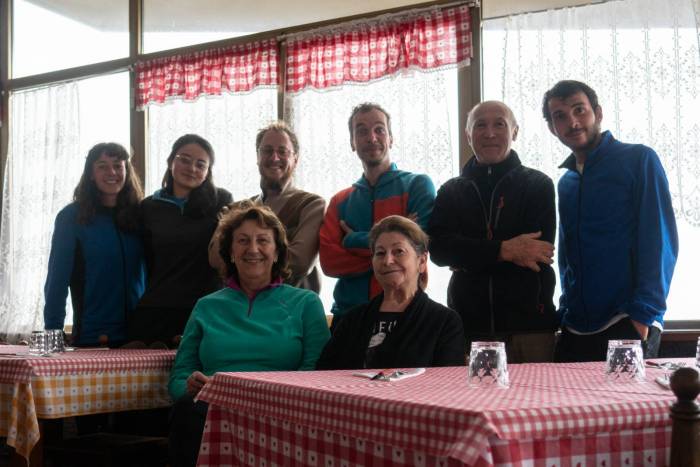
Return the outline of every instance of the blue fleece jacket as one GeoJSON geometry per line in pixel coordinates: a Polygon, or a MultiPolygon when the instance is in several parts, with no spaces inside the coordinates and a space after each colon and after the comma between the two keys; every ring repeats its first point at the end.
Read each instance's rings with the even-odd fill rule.
{"type": "Polygon", "coordinates": [[[73,333],[75,345],[96,345],[101,334],[107,335],[110,343],[124,341],[126,337],[126,317],[133,309],[144,291],[145,275],[142,244],[138,236],[124,233],[115,225],[112,209],[101,208],[90,223],[84,225],[77,222],[78,203],[71,203],[60,211],[56,218],[45,286],[44,324],[46,329],[64,329],[67,290],[70,286],[74,315],[73,333]]]}
{"type": "Polygon", "coordinates": [[[668,182],[657,154],[646,146],[620,143],[606,130],[599,146],[587,155],[583,173],[577,173],[573,153],[560,167],[568,169],[558,183],[560,224],[558,253],[562,291],[560,306],[563,324],[579,332],[592,332],[602,329],[616,314],[626,314],[632,319],[649,326],[656,322],[662,325],[666,306],[666,301],[678,253],[678,237],[668,182]]]}

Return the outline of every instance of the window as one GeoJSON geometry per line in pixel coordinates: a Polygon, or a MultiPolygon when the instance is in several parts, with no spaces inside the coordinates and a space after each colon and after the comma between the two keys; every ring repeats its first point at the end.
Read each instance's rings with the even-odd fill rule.
{"type": "Polygon", "coordinates": [[[540,169],[556,181],[563,173],[557,167],[569,153],[549,131],[541,115],[541,100],[544,92],[560,79],[577,79],[588,83],[597,91],[603,112],[603,129],[609,129],[620,141],[647,144],[659,154],[669,180],[679,232],[680,251],[667,303],[666,320],[697,320],[700,299],[695,291],[695,265],[693,259],[700,257],[700,200],[698,196],[700,165],[698,136],[700,95],[696,91],[700,85],[700,54],[692,2],[684,0],[663,1],[621,1],[484,21],[484,98],[504,100],[513,110],[520,124],[520,130],[515,147],[526,165],[540,169]]]}
{"type": "MultiPolygon", "coordinates": [[[[288,100],[286,118],[297,133],[300,144],[300,161],[296,170],[295,183],[306,190],[320,194],[327,200],[340,190],[352,185],[362,174],[361,162],[350,146],[350,138],[347,122],[354,106],[363,102],[377,102],[391,114],[393,145],[389,154],[400,170],[429,174],[437,190],[445,181],[458,174],[458,145],[457,70],[449,69],[427,73],[409,72],[365,85],[347,85],[337,89],[320,92],[311,89],[292,96],[288,100]]],[[[445,304],[447,287],[451,274],[448,268],[440,268],[430,262],[428,293],[435,300],[445,304]]],[[[330,310],[335,279],[324,276],[321,296],[326,310],[330,310]]]]}
{"type": "Polygon", "coordinates": [[[321,2],[314,0],[305,0],[292,3],[281,1],[257,2],[253,8],[249,2],[222,0],[199,0],[194,8],[193,2],[180,0],[144,0],[144,49],[146,53],[257,33],[306,24],[378,10],[403,6],[421,2],[423,0],[384,0],[372,2],[349,2],[341,0],[328,0],[321,2]]]}
{"type": "Polygon", "coordinates": [[[127,57],[129,53],[128,30],[128,1],[94,0],[87,4],[83,2],[69,2],[54,0],[39,2],[27,0],[14,0],[13,35],[13,77],[20,77],[83,65],[95,62],[127,57]]]}
{"type": "MultiPolygon", "coordinates": [[[[216,151],[215,182],[239,199],[259,193],[259,182],[254,145],[256,130],[277,118],[280,89],[269,82],[254,81],[254,91],[226,88],[220,97],[195,97],[193,102],[172,101],[148,107],[144,136],[131,135],[129,73],[136,73],[140,62],[161,59],[129,54],[129,14],[133,1],[68,2],[55,0],[12,0],[12,76],[1,85],[12,101],[2,105],[13,112],[3,124],[10,129],[9,141],[0,141],[9,150],[3,184],[2,220],[0,226],[0,320],[5,323],[0,332],[20,335],[42,326],[43,295],[42,290],[55,214],[71,200],[88,149],[100,141],[115,141],[129,148],[133,142],[137,167],[143,167],[147,195],[160,186],[166,158],[175,139],[186,132],[197,132],[211,141],[216,151]],[[89,71],[78,67],[90,64],[89,71]]],[[[430,174],[437,186],[457,173],[458,148],[456,69],[425,73],[411,72],[363,86],[349,86],[340,91],[304,91],[288,97],[286,117],[300,134],[303,165],[298,168],[298,184],[328,197],[360,177],[361,166],[349,148],[346,119],[353,105],[365,100],[376,100],[392,112],[396,143],[392,156],[402,169],[430,174]],[[333,184],[324,183],[324,172],[311,162],[330,153],[319,144],[324,140],[339,159],[333,184]],[[338,112],[339,120],[326,119],[329,105],[342,105],[346,110],[338,112]]],[[[181,1],[143,0],[145,53],[194,44],[193,54],[211,50],[202,43],[374,11],[423,3],[419,0],[383,0],[373,3],[336,1],[293,5],[268,3],[255,9],[238,7],[222,0],[204,0],[196,5],[181,1]]],[[[439,280],[440,272],[430,273],[434,298],[444,300],[449,271],[439,280]]],[[[215,50],[248,45],[240,41],[228,40],[215,50]]],[[[324,289],[325,306],[330,309],[332,284],[324,289]]],[[[277,65],[265,67],[272,82],[277,65]]],[[[470,48],[470,43],[460,42],[460,54],[470,48]]],[[[276,37],[267,37],[268,42],[277,47],[276,37]]],[[[401,11],[419,18],[423,14],[401,11]]]]}
{"type": "MultiPolygon", "coordinates": [[[[115,141],[129,148],[128,108],[129,82],[127,73],[122,73],[12,93],[11,97],[12,121],[8,159],[4,183],[0,240],[0,305],[0,319],[4,324],[1,332],[9,334],[26,334],[43,327],[43,285],[45,281],[55,216],[58,212],[72,200],[73,192],[83,171],[84,161],[89,149],[98,142],[115,141]]],[[[66,325],[72,323],[72,312],[68,301],[66,325]]]]}
{"type": "Polygon", "coordinates": [[[256,131],[277,117],[277,89],[261,88],[247,94],[226,94],[210,98],[202,97],[194,102],[170,101],[164,106],[153,105],[149,107],[149,127],[146,193],[150,194],[156,189],[161,187],[162,178],[166,168],[166,161],[174,141],[184,133],[196,133],[208,140],[213,146],[215,153],[215,164],[213,169],[214,183],[218,186],[229,190],[237,200],[260,193],[259,179],[253,175],[258,173],[255,146],[256,131]]]}

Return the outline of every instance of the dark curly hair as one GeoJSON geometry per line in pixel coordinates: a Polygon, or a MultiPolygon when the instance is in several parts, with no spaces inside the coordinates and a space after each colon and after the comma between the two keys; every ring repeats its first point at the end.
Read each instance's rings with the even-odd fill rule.
{"type": "Polygon", "coordinates": [[[90,149],[85,160],[84,169],[79,182],[74,191],[73,199],[78,205],[78,211],[77,222],[84,225],[90,223],[95,216],[98,208],[102,206],[99,191],[92,175],[94,163],[103,155],[125,162],[125,182],[117,197],[115,220],[118,227],[125,231],[134,231],[138,229],[138,206],[143,197],[143,192],[140,182],[133,169],[128,151],[121,144],[110,142],[96,144],[90,149]]]}
{"type": "Polygon", "coordinates": [[[246,200],[231,204],[228,212],[224,214],[219,224],[219,254],[225,266],[223,273],[226,279],[231,277],[240,282],[237,269],[231,258],[231,246],[233,242],[234,233],[246,220],[255,220],[260,227],[273,230],[278,259],[272,266],[271,281],[279,278],[283,280],[288,279],[291,273],[288,262],[288,244],[285,227],[269,207],[246,200]]]}
{"type": "Polygon", "coordinates": [[[167,167],[162,180],[162,186],[167,193],[173,195],[173,178],[171,168],[175,157],[181,148],[189,144],[197,144],[206,152],[210,159],[207,174],[202,184],[190,192],[187,203],[185,207],[185,213],[194,217],[199,217],[216,212],[218,208],[217,190],[213,182],[212,170],[215,160],[215,154],[212,145],[204,138],[195,134],[185,134],[177,139],[173,144],[172,148],[167,160],[167,167]]]}
{"type": "Polygon", "coordinates": [[[548,103],[552,99],[566,99],[579,92],[583,92],[587,97],[592,109],[595,111],[599,106],[598,98],[596,92],[589,86],[583,82],[572,80],[562,80],[557,83],[549,90],[544,95],[542,105],[542,111],[544,119],[550,124],[552,123],[552,117],[549,111],[548,103]]]}

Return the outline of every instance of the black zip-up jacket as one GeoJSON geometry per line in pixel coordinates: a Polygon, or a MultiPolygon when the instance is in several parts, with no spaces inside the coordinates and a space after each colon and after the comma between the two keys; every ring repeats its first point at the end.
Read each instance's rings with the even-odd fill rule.
{"type": "Polygon", "coordinates": [[[440,266],[448,266],[454,271],[448,289],[448,306],[458,312],[462,318],[466,335],[505,335],[515,333],[555,330],[557,324],[553,296],[555,277],[551,266],[540,263],[541,272],[537,273],[509,262],[498,261],[501,242],[525,233],[542,232],[541,240],[554,243],[556,221],[554,187],[551,179],[539,171],[523,166],[514,150],[503,162],[489,166],[479,165],[473,157],[465,166],[461,176],[451,179],[440,188],[429,225],[431,261],[440,266]]]}
{"type": "MultiPolygon", "coordinates": [[[[426,293],[419,289],[410,304],[399,316],[396,327],[377,348],[372,360],[366,366],[370,368],[394,368],[456,366],[465,365],[465,341],[460,320],[455,312],[431,300],[426,293]]],[[[329,341],[324,348],[316,364],[318,370],[363,368],[373,327],[376,322],[384,294],[380,293],[367,304],[355,306],[343,316],[329,341]]]]}

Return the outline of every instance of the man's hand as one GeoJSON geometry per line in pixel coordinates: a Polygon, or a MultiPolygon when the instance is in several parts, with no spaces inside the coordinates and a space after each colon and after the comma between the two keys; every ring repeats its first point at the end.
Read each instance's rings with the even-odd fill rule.
{"type": "Polygon", "coordinates": [[[649,327],[640,322],[630,319],[631,323],[632,323],[639,334],[641,336],[642,340],[646,340],[648,336],[649,328],[649,327]]]}
{"type": "Polygon", "coordinates": [[[541,271],[538,263],[553,264],[553,259],[554,247],[551,243],[537,239],[541,236],[541,231],[533,233],[522,234],[502,242],[499,254],[499,260],[511,262],[519,266],[528,268],[536,272],[541,271]]]}
{"type": "Polygon", "coordinates": [[[208,381],[209,377],[198,371],[194,371],[187,379],[186,384],[186,389],[187,393],[193,397],[197,395],[202,388],[208,381]]]}
{"type": "Polygon", "coordinates": [[[347,223],[343,220],[340,220],[340,226],[341,228],[344,232],[344,237],[350,234],[354,233],[354,230],[349,227],[347,223]]]}

